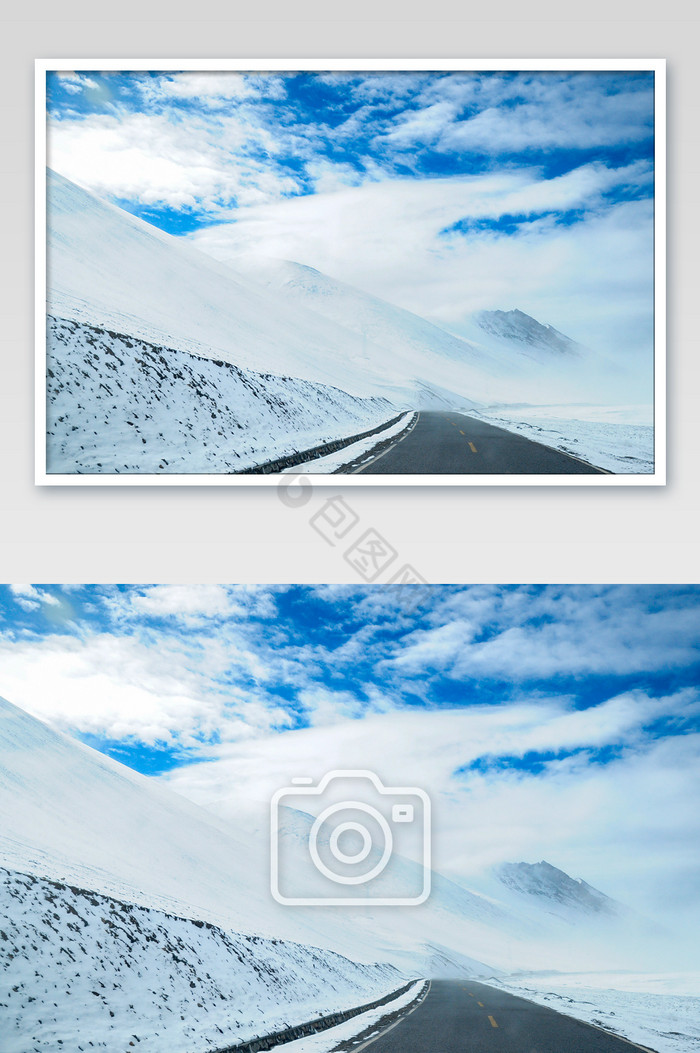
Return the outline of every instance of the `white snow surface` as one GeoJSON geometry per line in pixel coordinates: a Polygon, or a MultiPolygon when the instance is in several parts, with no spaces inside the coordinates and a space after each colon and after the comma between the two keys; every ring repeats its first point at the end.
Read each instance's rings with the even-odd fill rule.
{"type": "Polygon", "coordinates": [[[648,422],[650,407],[556,406],[507,406],[497,405],[469,412],[507,430],[573,455],[616,474],[649,474],[654,472],[654,426],[648,422]]]}
{"type": "Polygon", "coordinates": [[[371,459],[373,451],[386,442],[406,431],[416,419],[417,414],[404,414],[401,419],[390,427],[375,435],[367,437],[349,445],[342,450],[304,462],[292,468],[283,470],[287,474],[326,474],[335,472],[359,458],[371,459]]]}
{"type": "Polygon", "coordinates": [[[194,1050],[210,1050],[296,1025],[314,1017],[374,1001],[404,985],[406,979],[388,965],[360,965],[333,953],[288,942],[229,932],[198,920],[184,919],[64,884],[0,868],[0,1019],[0,1053],[53,1053],[57,1049],[122,1053],[133,1044],[152,1053],[190,1053],[194,1050]]]}
{"type": "Polygon", "coordinates": [[[231,363],[199,356],[79,322],[49,317],[47,355],[47,473],[202,474],[234,472],[372,428],[397,415],[385,398],[356,398],[337,388],[309,381],[242,370],[231,363]]]}
{"type": "Polygon", "coordinates": [[[326,1031],[296,1040],[281,1047],[285,1053],[331,1053],[340,1043],[344,1043],[358,1035],[363,1035],[369,1030],[369,1038],[380,1033],[393,1013],[407,1007],[417,998],[424,986],[423,981],[416,981],[409,989],[388,1005],[371,1010],[326,1031]]]}
{"type": "Polygon", "coordinates": [[[515,994],[603,1028],[660,1053],[696,1053],[700,1045],[700,973],[663,973],[649,974],[604,972],[576,974],[542,973],[509,976],[489,982],[515,994]]]}

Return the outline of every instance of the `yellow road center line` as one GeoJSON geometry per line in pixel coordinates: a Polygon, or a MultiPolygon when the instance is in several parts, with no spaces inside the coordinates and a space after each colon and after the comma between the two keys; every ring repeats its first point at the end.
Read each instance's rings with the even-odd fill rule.
{"type": "Polygon", "coordinates": [[[464,436],[465,434],[461,429],[460,431],[460,435],[464,436]]]}
{"type": "Polygon", "coordinates": [[[493,1028],[498,1028],[498,1025],[493,1017],[490,1014],[488,1018],[493,1028]]]}
{"type": "Polygon", "coordinates": [[[477,1004],[481,1007],[484,1007],[484,1005],[483,1003],[479,1001],[477,1004]]]}
{"type": "Polygon", "coordinates": [[[473,998],[474,997],[476,997],[472,994],[474,993],[469,992],[469,996],[473,998]]]}
{"type": "Polygon", "coordinates": [[[469,441],[468,445],[473,453],[477,453],[477,449],[472,441],[469,441]]]}

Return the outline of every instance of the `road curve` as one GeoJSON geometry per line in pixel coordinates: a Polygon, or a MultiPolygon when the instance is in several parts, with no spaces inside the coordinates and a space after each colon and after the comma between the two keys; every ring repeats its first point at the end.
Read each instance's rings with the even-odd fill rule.
{"type": "Polygon", "coordinates": [[[608,473],[574,457],[477,419],[457,412],[421,411],[413,428],[394,444],[385,449],[378,448],[377,454],[364,464],[347,466],[345,472],[394,475],[427,474],[537,475],[546,474],[572,475],[608,473]]]}
{"type": "Polygon", "coordinates": [[[585,1023],[486,985],[465,980],[457,981],[433,981],[427,996],[417,1009],[385,1033],[356,1047],[357,1051],[367,1049],[369,1053],[626,1053],[643,1048],[585,1023]]]}

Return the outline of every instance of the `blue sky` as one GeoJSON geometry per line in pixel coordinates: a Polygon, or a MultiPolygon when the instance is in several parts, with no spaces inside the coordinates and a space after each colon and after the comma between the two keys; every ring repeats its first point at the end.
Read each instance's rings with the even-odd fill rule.
{"type": "MultiPolygon", "coordinates": [[[[700,669],[700,588],[689,586],[432,586],[415,613],[401,606],[408,587],[90,586],[38,586],[3,587],[0,627],[6,683],[0,689],[6,697],[147,774],[215,756],[222,745],[288,731],[394,713],[505,706],[542,701],[543,712],[553,699],[567,712],[595,711],[622,695],[644,697],[633,748],[699,730],[695,690],[700,669]]],[[[589,750],[590,763],[605,764],[629,746],[622,724],[610,741],[572,743],[570,747],[482,755],[468,763],[540,770],[545,763],[589,750]]]]}
{"type": "MultiPolygon", "coordinates": [[[[653,153],[653,73],[640,72],[544,72],[342,73],[102,73],[48,74],[47,85],[52,146],[65,166],[64,141],[84,155],[72,160],[87,182],[133,212],[172,233],[183,233],[232,216],[232,210],[250,204],[394,179],[431,179],[472,176],[509,168],[536,167],[543,178],[551,179],[592,163],[612,170],[643,162],[633,180],[608,188],[601,197],[604,206],[653,194],[649,174],[653,153]],[[157,160],[173,162],[170,168],[155,169],[157,160]],[[117,153],[119,164],[110,171],[109,160],[117,153]]],[[[561,223],[575,223],[578,217],[558,212],[561,223]]],[[[520,220],[524,224],[538,214],[534,211],[520,220]]]]}
{"type": "Polygon", "coordinates": [[[264,801],[298,774],[318,778],[333,768],[370,768],[389,786],[419,785],[433,799],[438,867],[463,875],[505,859],[547,860],[642,908],[660,902],[700,910],[698,871],[700,767],[700,586],[431,586],[415,609],[407,600],[407,586],[25,586],[0,587],[0,695],[56,727],[203,804],[230,801],[229,812],[264,801]]]}
{"type": "Polygon", "coordinates": [[[652,72],[519,72],[209,73],[88,72],[48,74],[48,163],[60,173],[170,233],[188,237],[206,252],[235,263],[251,253],[294,259],[434,320],[460,334],[472,310],[520,308],[587,345],[649,365],[652,339],[654,97],[652,72]]]}

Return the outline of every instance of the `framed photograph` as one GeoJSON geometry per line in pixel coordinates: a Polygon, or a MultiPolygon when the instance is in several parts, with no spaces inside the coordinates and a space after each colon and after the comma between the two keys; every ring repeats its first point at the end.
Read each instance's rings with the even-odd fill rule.
{"type": "Polygon", "coordinates": [[[351,585],[0,584],[2,687],[0,702],[0,961],[4,1053],[132,1053],[360,1053],[511,1053],[694,1053],[700,1030],[700,978],[697,935],[700,919],[700,696],[698,680],[699,585],[369,585],[356,578],[351,585]]]}
{"type": "Polygon", "coordinates": [[[36,101],[37,257],[36,481],[40,484],[274,484],[286,473],[350,485],[422,484],[657,485],[665,483],[665,64],[663,60],[63,60],[38,60],[36,101]]]}

